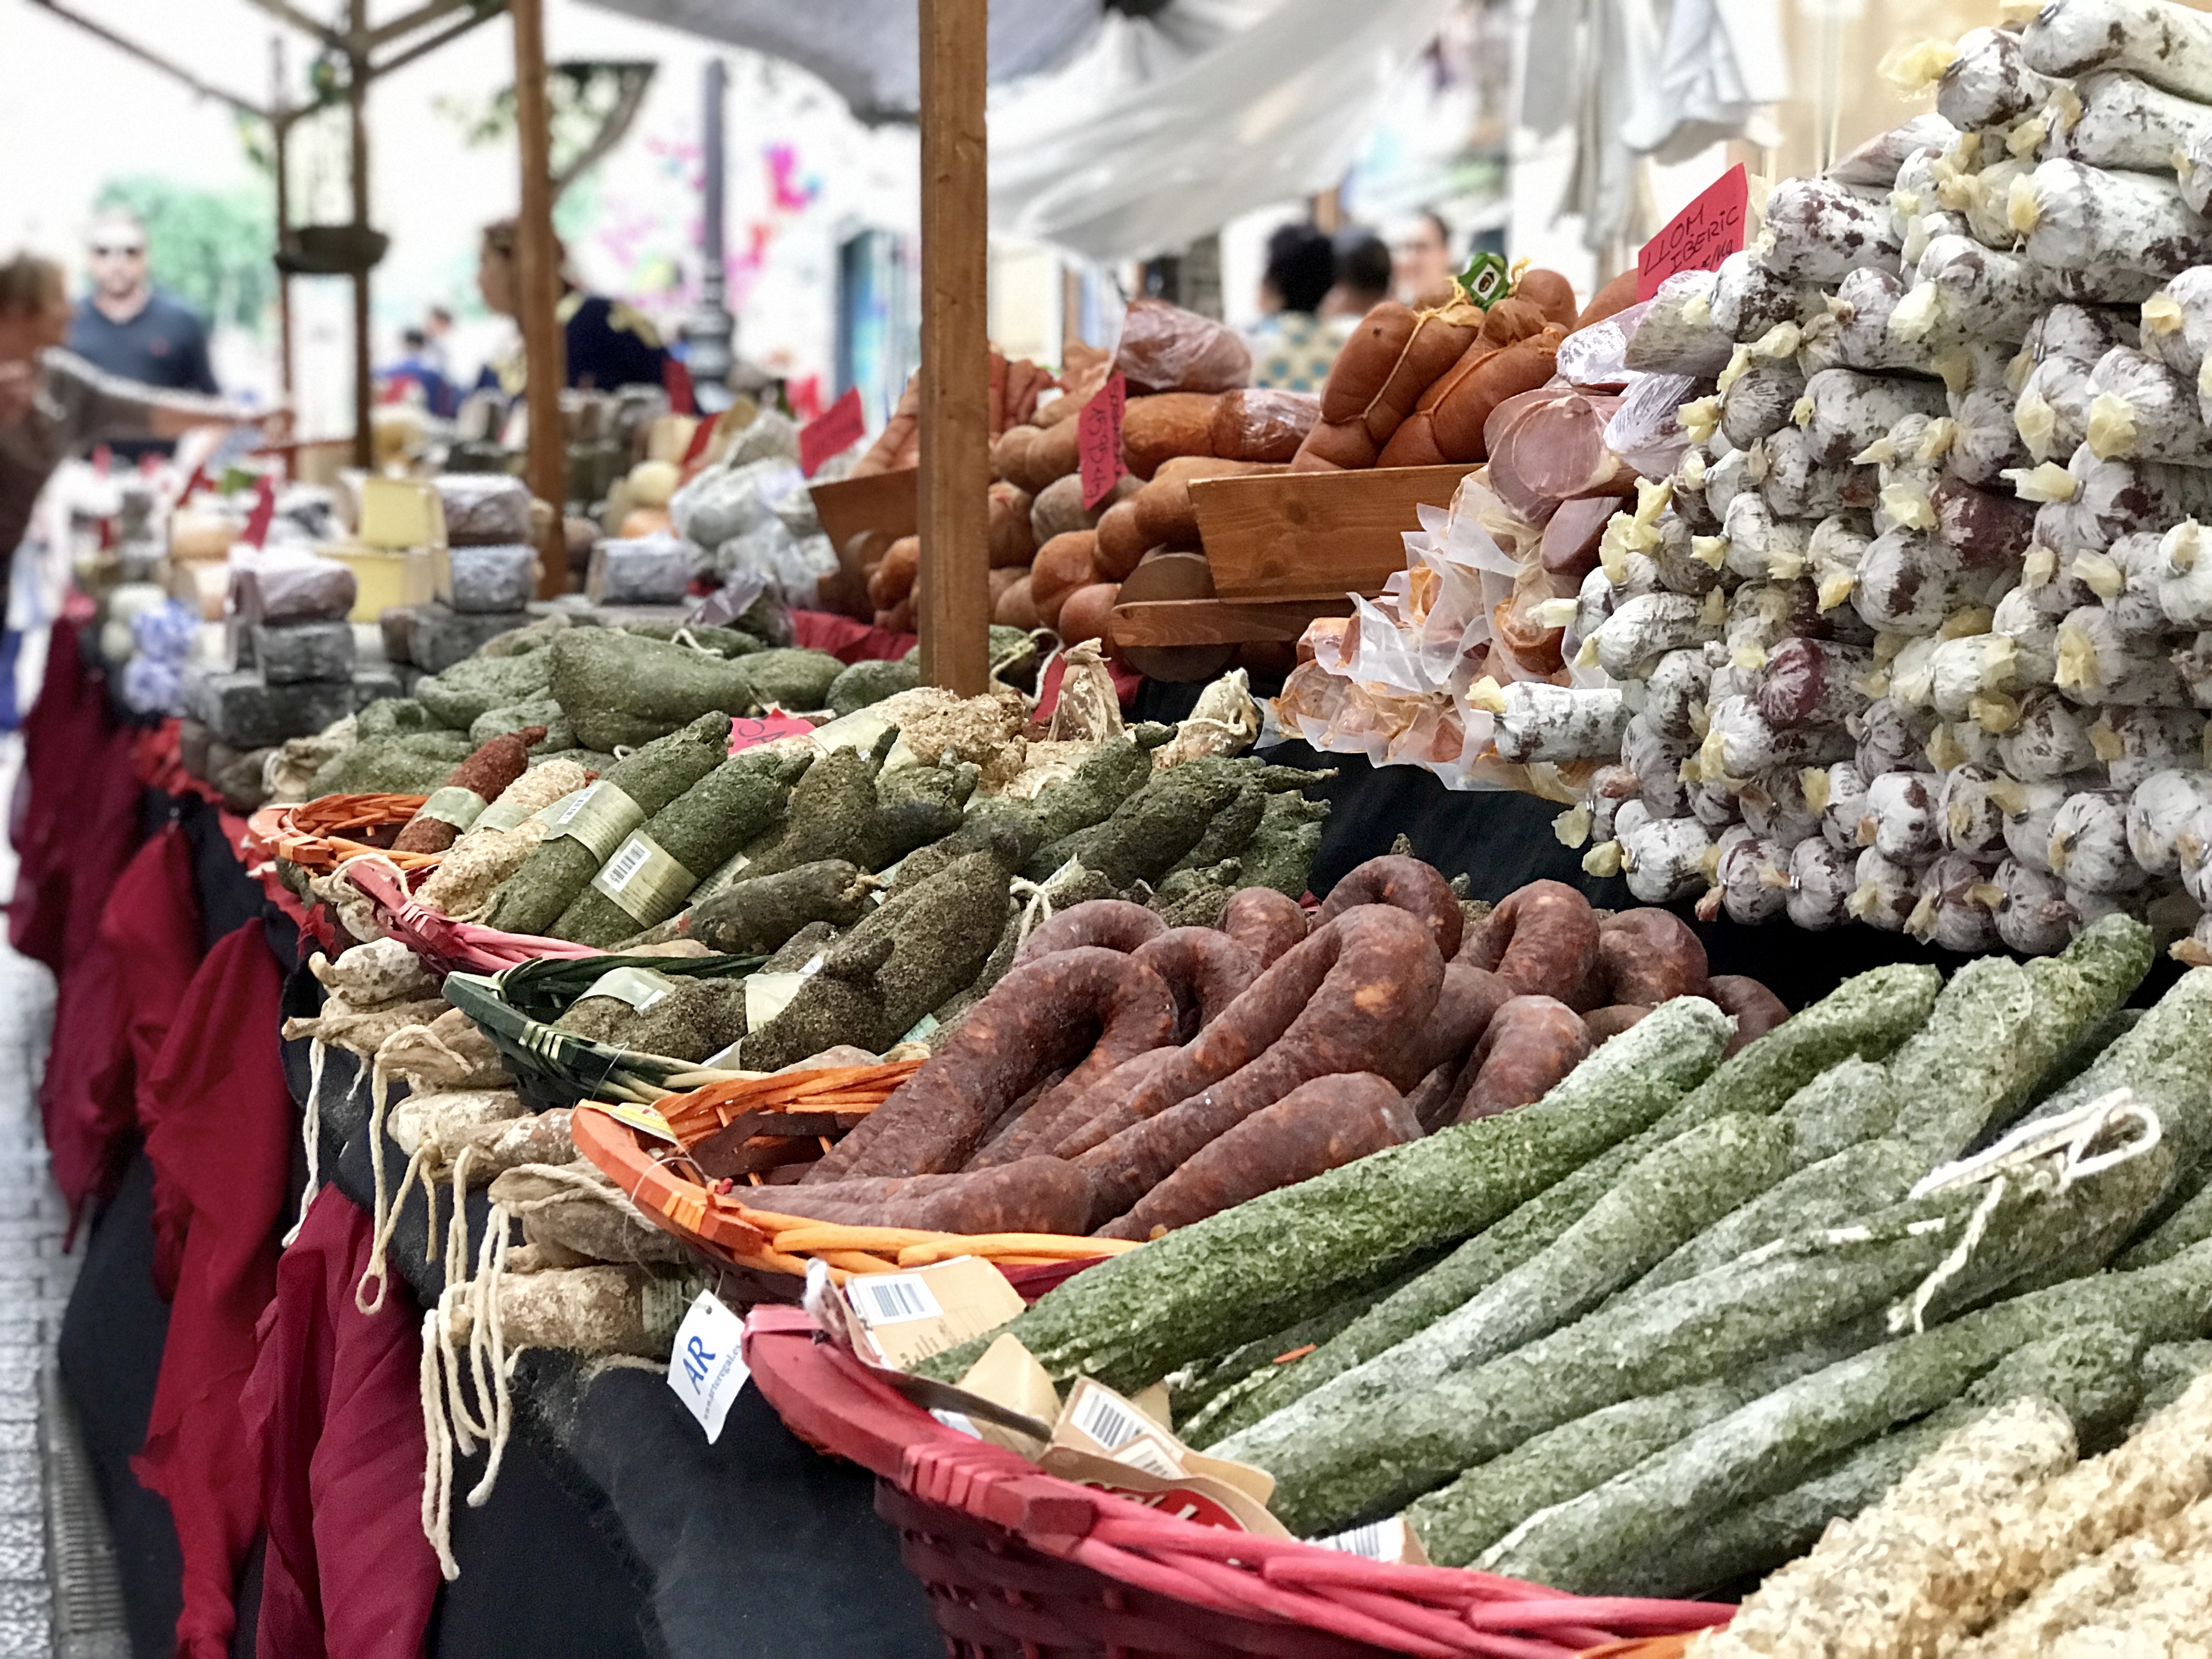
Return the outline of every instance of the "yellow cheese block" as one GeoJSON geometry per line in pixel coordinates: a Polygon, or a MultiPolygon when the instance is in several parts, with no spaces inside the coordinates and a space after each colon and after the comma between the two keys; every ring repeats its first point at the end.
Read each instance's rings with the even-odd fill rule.
{"type": "Polygon", "coordinates": [[[443,545],[447,537],[441,503],[434,487],[424,482],[371,476],[360,480],[360,514],[357,538],[370,548],[404,549],[443,545]]]}
{"type": "Polygon", "coordinates": [[[438,556],[427,546],[397,550],[349,544],[331,544],[318,549],[321,554],[346,565],[356,575],[358,591],[349,620],[374,623],[391,606],[424,604],[436,596],[438,556]]]}

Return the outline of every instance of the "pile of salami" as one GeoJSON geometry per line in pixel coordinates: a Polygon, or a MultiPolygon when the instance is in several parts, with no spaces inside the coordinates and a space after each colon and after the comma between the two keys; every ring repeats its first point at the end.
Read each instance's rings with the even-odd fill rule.
{"type": "MultiPolygon", "coordinates": [[[[2200,519],[2212,510],[2212,442],[2201,379],[2212,334],[2212,19],[2165,0],[2058,0],[2027,24],[1974,30],[1921,66],[1936,82],[1936,106],[1814,176],[1777,185],[1753,244],[1712,272],[1679,275],[1625,323],[1632,361],[1715,380],[1680,410],[1688,447],[1607,530],[1566,635],[1570,659],[1627,688],[1619,762],[1592,782],[1593,869],[1622,869],[1638,898],[1822,929],[1854,919],[1964,951],[2053,951],[2097,917],[2118,910],[2185,928],[2212,885],[2212,775],[2205,771],[2205,711],[2212,696],[2212,576],[2199,569],[2200,519]]],[[[1506,687],[1575,753],[1595,753],[1618,692],[1589,688],[1506,687]]]]}

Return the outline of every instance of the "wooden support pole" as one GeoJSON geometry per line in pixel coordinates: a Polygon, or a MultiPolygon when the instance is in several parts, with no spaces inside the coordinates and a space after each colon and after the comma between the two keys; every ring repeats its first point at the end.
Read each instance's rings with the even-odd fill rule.
{"type": "MultiPolygon", "coordinates": [[[[274,185],[275,251],[281,254],[289,240],[289,143],[292,121],[289,103],[284,45],[281,35],[272,35],[270,43],[272,94],[268,123],[270,134],[274,185]]],[[[282,398],[288,408],[293,405],[295,395],[294,319],[289,274],[280,263],[276,266],[276,298],[279,325],[280,379],[282,398]]],[[[297,451],[287,449],[285,459],[288,477],[294,475],[297,451]]]]}
{"type": "Polygon", "coordinates": [[[533,495],[553,505],[555,522],[541,547],[541,597],[551,598],[568,589],[565,535],[562,520],[568,495],[566,453],[560,401],[566,378],[564,340],[557,313],[561,294],[559,264],[552,219],[553,191],[550,158],[550,120],[542,0],[512,0],[520,185],[517,264],[519,310],[526,355],[528,445],[526,477],[533,495]]]}
{"type": "Polygon", "coordinates": [[[922,280],[920,513],[921,664],[924,682],[971,696],[984,692],[988,675],[988,493],[989,483],[986,88],[988,0],[920,0],[922,280]]]}
{"type": "MultiPolygon", "coordinates": [[[[367,54],[366,0],[350,0],[347,58],[352,215],[354,226],[365,230],[370,222],[368,157],[365,107],[371,74],[367,54]]],[[[354,403],[354,465],[366,469],[374,465],[372,422],[373,382],[370,273],[364,268],[353,275],[354,403]]]]}

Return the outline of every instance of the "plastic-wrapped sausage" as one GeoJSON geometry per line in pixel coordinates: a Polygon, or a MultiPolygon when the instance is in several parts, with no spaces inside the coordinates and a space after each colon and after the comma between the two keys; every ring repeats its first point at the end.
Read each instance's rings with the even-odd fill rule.
{"type": "Polygon", "coordinates": [[[1931,774],[1897,772],[1883,774],[1868,781],[1865,815],[1862,821],[1859,842],[1897,863],[1918,867],[1942,850],[1942,820],[1939,805],[1940,780],[1931,774]]]}
{"type": "Polygon", "coordinates": [[[2160,769],[2136,783],[2130,797],[2126,819],[2127,839],[2131,856],[2146,872],[2157,877],[2172,877],[2179,874],[2181,862],[2178,845],[2201,811],[2212,806],[2212,775],[2198,769],[2160,769]]]}
{"type": "Polygon", "coordinates": [[[2212,708],[2212,632],[2200,632],[2169,653],[2169,659],[2189,693],[2192,703],[2198,708],[2212,708]]]}
{"type": "Polygon", "coordinates": [[[2172,93],[2201,101],[2212,101],[2212,18],[2169,0],[2066,0],[2065,3],[2048,6],[2027,23],[2020,36],[2021,56],[2032,68],[2051,76],[2072,76],[2099,69],[2128,70],[2172,93]]]}
{"type": "Polygon", "coordinates": [[[1867,625],[1880,631],[1904,635],[1935,634],[1954,613],[1984,602],[1992,584],[1990,572],[1965,569],[1955,555],[1934,533],[1898,528],[1887,530],[1868,544],[1851,595],[1852,609],[1867,625]]]}
{"type": "Polygon", "coordinates": [[[1554,686],[1534,681],[1516,681],[1504,688],[1504,709],[1496,718],[1495,743],[1500,758],[1514,763],[1555,763],[1604,757],[1617,754],[1630,714],[1621,693],[1616,690],[1554,686]]]}
{"type": "Polygon", "coordinates": [[[2071,455],[2087,439],[2088,406],[2095,394],[2090,382],[2094,366],[2071,356],[2054,355],[2037,360],[2024,381],[2014,405],[2014,423],[2027,453],[2039,463],[2071,455]]]}
{"type": "MultiPolygon", "coordinates": [[[[1887,696],[1917,711],[1934,709],[1934,683],[1936,653],[1948,641],[1943,634],[1905,638],[1891,657],[1880,683],[1887,696]]],[[[1884,644],[1898,645],[1899,637],[1893,635],[1884,644]]]]}
{"type": "Polygon", "coordinates": [[[1831,845],[1855,854],[1860,848],[1859,825],[1866,815],[1866,778],[1858,764],[1851,761],[1839,761],[1825,769],[1808,769],[1802,773],[1808,802],[1818,811],[1820,834],[1831,845]]]}
{"type": "Polygon", "coordinates": [[[1947,950],[1978,955],[1991,951],[1999,945],[1994,908],[2002,895],[1994,885],[1992,865],[1955,852],[1939,856],[1923,872],[1912,915],[1907,918],[1906,931],[1912,936],[1947,950]]]}
{"type": "Polygon", "coordinates": [[[1816,520],[1833,513],[1848,510],[1870,511],[1879,497],[1879,478],[1872,466],[1829,465],[1816,459],[1806,433],[1793,425],[1769,436],[1747,453],[1747,471],[1758,472],[1757,487],[1771,508],[1779,517],[1816,520]]]}
{"type": "Polygon", "coordinates": [[[1800,928],[1818,931],[1840,925],[1850,918],[1849,901],[1856,886],[1855,855],[1818,838],[1802,842],[1791,851],[1785,909],[1790,923],[1800,928]]]}
{"type": "Polygon", "coordinates": [[[1862,647],[1795,635],[1780,641],[1769,649],[1755,699],[1759,713],[1774,726],[1784,728],[1809,725],[1839,726],[1866,708],[1870,700],[1863,684],[1874,667],[1873,653],[1862,647]]]}
{"type": "Polygon", "coordinates": [[[1718,842],[1719,854],[1714,883],[1726,915],[1741,925],[1760,925],[1780,918],[1784,914],[1789,891],[1790,850],[1759,837],[1741,824],[1723,832],[1718,842]]]}
{"type": "MultiPolygon", "coordinates": [[[[1959,179],[1960,210],[1966,222],[1967,235],[1992,250],[2013,248],[2017,240],[2008,221],[2009,191],[2013,180],[2033,169],[2034,161],[2002,154],[1975,173],[1959,179]]],[[[2006,330],[1999,337],[2014,338],[2012,330],[2006,330]]]]}
{"type": "Polygon", "coordinates": [[[2161,601],[2160,586],[2164,563],[2163,545],[2166,538],[2154,532],[2139,532],[2116,539],[2103,554],[2082,553],[2071,561],[2070,574],[2092,592],[2108,616],[2116,639],[2145,645],[2173,631],[2161,601]]]}
{"type": "MultiPolygon", "coordinates": [[[[2037,540],[2068,553],[2102,551],[2120,537],[2139,531],[2163,531],[2186,517],[2212,515],[2212,469],[2127,460],[2099,460],[2083,444],[2069,458],[2065,472],[2073,489],[2064,497],[2066,532],[2061,538],[2045,538],[2039,516],[2037,540]]],[[[2061,487],[2054,477],[2046,481],[2054,490],[2061,487]]]]}
{"type": "Polygon", "coordinates": [[[2033,361],[1998,345],[1979,348],[1969,345],[1938,359],[1944,368],[1954,434],[1945,461],[1953,476],[1985,489],[2001,486],[2005,470],[2025,467],[2032,462],[2014,419],[2019,391],[2014,374],[2023,381],[2033,361]]]}
{"type": "Polygon", "coordinates": [[[1644,703],[1640,716],[1654,735],[1686,744],[1702,737],[1702,720],[1712,671],[1703,647],[1691,647],[1667,653],[1656,662],[1645,684],[1644,703]]]}
{"type": "MultiPolygon", "coordinates": [[[[2212,626],[2212,546],[2206,546],[2203,527],[2192,518],[2172,527],[2158,540],[2156,558],[2153,565],[2156,599],[2160,614],[2177,629],[2200,629],[2212,626]]],[[[2134,570],[2130,568],[2130,586],[2134,585],[2134,570]]]]}
{"type": "MultiPolygon", "coordinates": [[[[1901,341],[1927,343],[1928,349],[1963,337],[1996,341],[2020,341],[2048,303],[2039,271],[2028,259],[1987,246],[1968,234],[1943,234],[1930,238],[1916,264],[1913,283],[1893,309],[1886,324],[1890,335],[1901,341]]],[[[1976,179],[1969,180],[1977,193],[1997,188],[1976,179]]]]}
{"type": "Polygon", "coordinates": [[[1545,571],[1553,574],[1578,578],[1598,568],[1600,540],[1616,505],[1612,497],[1591,496],[1564,500],[1545,524],[1540,546],[1540,559],[1545,571]]]}
{"type": "Polygon", "coordinates": [[[1777,325],[1798,319],[1808,303],[1807,291],[1798,284],[1771,273],[1741,250],[1725,257],[1717,270],[1709,301],[1711,323],[1731,339],[1741,343],[1759,339],[1777,325]]]}
{"type": "Polygon", "coordinates": [[[1963,764],[1943,775],[1939,802],[1939,823],[1947,849],[1986,861],[2003,856],[2005,813],[1992,789],[1996,775],[1984,765],[1963,764]]]}
{"type": "Polygon", "coordinates": [[[1936,86],[1936,111],[1961,131],[2008,126],[2043,107],[2063,83],[2030,66],[2018,31],[1978,27],[1960,36],[1936,86]]]}
{"type": "MultiPolygon", "coordinates": [[[[2039,265],[2082,273],[2116,303],[2145,297],[2157,284],[2212,258],[2212,225],[2189,206],[2175,180],[2150,174],[2111,171],[2067,160],[2050,160],[2014,182],[2009,202],[2009,222],[2027,240],[2027,255],[2039,265]]],[[[2069,12],[2071,4],[2053,9],[2069,12]]]]}
{"type": "Polygon", "coordinates": [[[1497,974],[1522,994],[1570,999],[1588,977],[1599,955],[1599,922],[1587,899],[1577,890],[1561,883],[1544,879],[1515,890],[1468,933],[1455,959],[1497,974]]]}
{"type": "Polygon", "coordinates": [[[1792,280],[1835,283],[1861,264],[1896,269],[1900,241],[1884,194],[1862,190],[1822,178],[1786,179],[1774,187],[1766,203],[1765,228],[1750,250],[1753,260],[1771,274],[1792,280]]]}
{"type": "Polygon", "coordinates": [[[2017,703],[2012,694],[2021,689],[2016,669],[2017,649],[2009,635],[1993,632],[1937,641],[1930,659],[1930,706],[1948,721],[1975,720],[1985,725],[2008,725],[2016,715],[2017,703]]]}
{"type": "Polygon", "coordinates": [[[2183,708],[2191,702],[2188,689],[2168,655],[2153,645],[2122,638],[2109,613],[2101,606],[2083,606],[2069,614],[2057,630],[2055,687],[2071,702],[2084,705],[2118,703],[2183,708]]]}
{"type": "Polygon", "coordinates": [[[2012,676],[2024,690],[2050,684],[2056,672],[2056,634],[2060,617],[2041,610],[2032,591],[2015,586],[1999,599],[1992,612],[1991,632],[2003,635],[2012,642],[2012,676]]]}
{"type": "Polygon", "coordinates": [[[1812,526],[1804,520],[1784,518],[1775,513],[1759,495],[1747,494],[1738,495],[1729,506],[1722,532],[1726,541],[1725,569],[1745,580],[1790,580],[1802,573],[1812,526]]]}
{"type": "Polygon", "coordinates": [[[1711,709],[1707,735],[1700,750],[1706,777],[1718,774],[1730,779],[1742,779],[1775,766],[1823,766],[1852,752],[1852,738],[1841,726],[1805,726],[1782,729],[1766,720],[1748,696],[1731,696],[1717,702],[1711,709]]]}
{"type": "Polygon", "coordinates": [[[1631,894],[1644,904],[1663,904],[1693,896],[1710,885],[1710,862],[1713,849],[1711,834],[1694,817],[1652,817],[1623,831],[1620,837],[1622,864],[1631,894]]]}
{"type": "Polygon", "coordinates": [[[1808,381],[1796,416],[1805,434],[1808,455],[1816,465],[1838,468],[1850,463],[1908,415],[1942,416],[1948,413],[1947,394],[1940,382],[1832,368],[1814,374],[1808,381]]]}
{"type": "Polygon", "coordinates": [[[2000,862],[1991,879],[2000,896],[1994,918],[1997,936],[2007,948],[2025,955],[2049,955],[2063,950],[2070,940],[2076,915],[2066,900],[2064,884],[2045,871],[2033,868],[2014,858],[2000,862]]]}
{"type": "Polygon", "coordinates": [[[1918,901],[1918,872],[1895,862],[1870,846],[1861,853],[1855,867],[1855,885],[1846,904],[1850,915],[1882,932],[1902,932],[1918,901]]]}
{"type": "Polygon", "coordinates": [[[1681,775],[1682,766],[1697,752],[1695,741],[1662,737],[1651,727],[1643,715],[1632,717],[1622,733],[1621,762],[1638,777],[1641,798],[1656,816],[1674,817],[1687,810],[1687,798],[1681,775]]]}
{"type": "Polygon", "coordinates": [[[2023,698],[2021,720],[1998,739],[2004,772],[2027,783],[2051,781],[2100,764],[2089,731],[2090,720],[2079,707],[2055,692],[2039,690],[2023,698]]]}
{"type": "Polygon", "coordinates": [[[2099,459],[2130,458],[2195,465],[2212,465],[2212,434],[2208,434],[2199,411],[2197,387],[2156,358],[2139,349],[2118,346],[2101,358],[2090,375],[2091,396],[2085,428],[2085,441],[2099,459]]]}
{"type": "Polygon", "coordinates": [[[2092,741],[2105,761],[2107,781],[2113,788],[2131,791],[2153,775],[2172,768],[2201,768],[2204,758],[2204,715],[2196,708],[2116,706],[2104,708],[2090,729],[2092,741]]]}
{"type": "Polygon", "coordinates": [[[1822,612],[1833,612],[1847,602],[1856,584],[1859,568],[1872,538],[1872,524],[1866,516],[1856,514],[1832,514],[1822,519],[1814,528],[1807,542],[1804,572],[1814,583],[1818,605],[1822,612]]]}
{"type": "Polygon", "coordinates": [[[1888,771],[1929,769],[1924,750],[1936,722],[1930,712],[1911,708],[1891,697],[1878,697],[1848,726],[1857,743],[1853,762],[1862,777],[1870,778],[1888,771]]]}
{"type": "Polygon", "coordinates": [[[2176,168],[2189,206],[2201,212],[2206,204],[2204,174],[2187,166],[2184,158],[2212,137],[2212,112],[2201,104],[2160,89],[2123,70],[2100,70],[2081,77],[2069,90],[2055,97],[2047,112],[2049,153],[2106,168],[2156,173],[2176,168]]]}
{"type": "Polygon", "coordinates": [[[1665,653],[1721,637],[1723,615],[1709,616],[1705,602],[1687,596],[1664,592],[1639,595],[1624,601],[1593,636],[1597,665],[1615,680],[1643,678],[1665,653]]]}
{"type": "Polygon", "coordinates": [[[1729,362],[1735,336],[1719,327],[1712,319],[1711,301],[1717,275],[1711,270],[1681,271],[1665,279],[1645,307],[1626,345],[1625,363],[1632,372],[1674,374],[1697,379],[1712,376],[1729,362]]]}
{"type": "Polygon", "coordinates": [[[2095,893],[2125,893],[2142,885],[2150,878],[2131,857],[2127,836],[2127,795],[2118,789],[2093,789],[2073,793],[2061,805],[2052,820],[2049,867],[2071,888],[2095,893]]]}
{"type": "Polygon", "coordinates": [[[2199,266],[2179,274],[2143,302],[2141,310],[2141,342],[2143,348],[2193,385],[2197,382],[2207,355],[2212,355],[2212,267],[2199,266]]]}

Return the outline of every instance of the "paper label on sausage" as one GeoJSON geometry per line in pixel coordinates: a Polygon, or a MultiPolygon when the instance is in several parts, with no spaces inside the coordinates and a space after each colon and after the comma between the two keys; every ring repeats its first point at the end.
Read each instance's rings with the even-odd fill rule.
{"type": "Polygon", "coordinates": [[[628,836],[590,884],[637,922],[641,929],[653,927],[676,913],[699,884],[696,876],[647,835],[640,830],[628,836]]]}
{"type": "Polygon", "coordinates": [[[884,1364],[903,1370],[930,1356],[1006,1323],[1022,1310],[1021,1297],[994,1265],[975,1256],[960,1256],[903,1273],[854,1275],[844,1287],[844,1297],[884,1364]]]}
{"type": "Polygon", "coordinates": [[[489,808],[483,798],[464,787],[447,785],[433,791],[418,811],[417,816],[446,823],[459,830],[465,830],[479,821],[489,808]]]}
{"type": "Polygon", "coordinates": [[[603,778],[565,799],[549,819],[549,839],[576,838],[602,866],[627,836],[644,822],[647,816],[641,807],[618,787],[603,778]]]}
{"type": "Polygon", "coordinates": [[[1371,1522],[1329,1537],[1311,1540],[1320,1547],[1336,1550],[1377,1562],[1401,1565],[1431,1565],[1418,1536],[1401,1516],[1371,1522]]]}
{"type": "Polygon", "coordinates": [[[1637,297],[1639,301],[1651,299],[1666,279],[1681,271],[1716,270],[1726,257],[1744,248],[1748,206],[1748,180],[1746,167],[1740,162],[1696,198],[1643,247],[1638,255],[1637,297]]]}
{"type": "Polygon", "coordinates": [[[532,811],[520,801],[509,801],[503,794],[501,799],[486,806],[470,827],[503,831],[511,830],[533,818],[543,818],[547,809],[532,811]]]}
{"type": "Polygon", "coordinates": [[[641,1014],[676,989],[675,981],[669,976],[647,969],[624,965],[600,975],[583,995],[586,997],[611,997],[623,1001],[641,1014]]]}
{"type": "Polygon", "coordinates": [[[1110,495],[1118,481],[1128,471],[1123,458],[1122,430],[1127,394],[1125,376],[1117,372],[1109,375],[1103,386],[1089,400],[1077,416],[1083,500],[1086,510],[1094,510],[1110,495]]]}

